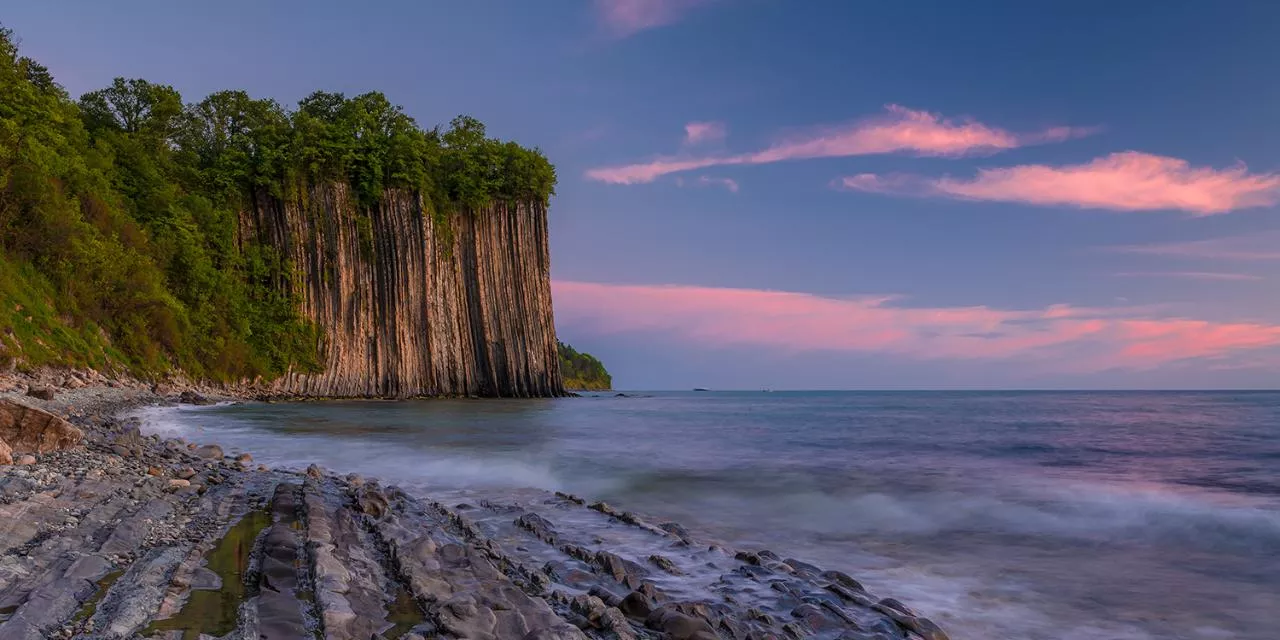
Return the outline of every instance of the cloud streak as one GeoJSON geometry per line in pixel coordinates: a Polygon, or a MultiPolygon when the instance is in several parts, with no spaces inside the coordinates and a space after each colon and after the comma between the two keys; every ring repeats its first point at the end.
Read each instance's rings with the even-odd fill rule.
{"type": "Polygon", "coordinates": [[[677,177],[677,186],[715,186],[724,188],[733,193],[738,193],[740,186],[738,182],[729,178],[723,178],[708,176],[699,176],[696,180],[686,181],[681,177],[677,177]]]}
{"type": "Polygon", "coordinates": [[[591,169],[586,172],[587,178],[612,184],[634,184],[649,183],[665,175],[716,166],[766,164],[794,160],[900,153],[922,156],[956,157],[994,153],[1023,146],[1061,141],[1093,133],[1092,128],[1056,127],[1033,133],[1015,133],[967,119],[952,119],[933,113],[911,109],[897,105],[887,105],[885,114],[841,127],[830,127],[785,138],[766,148],[752,152],[730,155],[660,157],[647,162],[591,169]]]}
{"type": "Polygon", "coordinates": [[[708,122],[691,122],[685,125],[685,136],[684,143],[691,146],[705,143],[722,141],[727,136],[727,129],[724,123],[707,121],[708,122]]]}
{"type": "Polygon", "coordinates": [[[1280,260],[1280,230],[1275,231],[1266,231],[1245,235],[1181,242],[1142,244],[1138,245],[1121,245],[1101,248],[1107,251],[1126,253],[1173,257],[1189,259],[1239,261],[1273,261],[1280,260]]]}
{"type": "Polygon", "coordinates": [[[1172,278],[1217,281],[1258,281],[1264,279],[1259,276],[1250,274],[1223,272],[1162,271],[1154,272],[1120,272],[1113,275],[1118,277],[1159,278],[1172,278]]]}
{"type": "Polygon", "coordinates": [[[684,17],[689,11],[708,0],[594,0],[593,4],[598,20],[611,35],[621,38],[628,37],[642,31],[675,23],[684,17]]]}
{"type": "Polygon", "coordinates": [[[602,333],[660,333],[703,347],[747,346],[793,352],[825,351],[882,354],[922,360],[1028,360],[1055,372],[1087,373],[1113,369],[1144,370],[1186,360],[1217,359],[1280,346],[1280,326],[1251,322],[1214,322],[1185,318],[1153,318],[1134,308],[1101,309],[1056,305],[1039,309],[1015,310],[985,307],[910,307],[898,305],[894,296],[837,298],[792,292],[671,285],[627,285],[559,281],[553,282],[558,322],[578,330],[602,333]]]}
{"type": "Polygon", "coordinates": [[[1271,206],[1280,201],[1280,174],[1252,174],[1241,164],[1223,169],[1193,167],[1185,160],[1132,151],[1109,154],[1084,164],[1059,166],[1028,165],[980,170],[974,178],[926,178],[917,176],[864,174],[843,178],[838,185],[851,190],[878,193],[1017,203],[1133,212],[1171,210],[1202,216],[1226,213],[1242,209],[1271,206]]]}

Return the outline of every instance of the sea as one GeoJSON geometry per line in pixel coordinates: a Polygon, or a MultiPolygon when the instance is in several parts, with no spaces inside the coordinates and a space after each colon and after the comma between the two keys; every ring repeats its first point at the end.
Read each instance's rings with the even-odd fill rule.
{"type": "Polygon", "coordinates": [[[608,392],[576,398],[529,400],[443,400],[262,403],[145,409],[143,430],[252,452],[258,462],[298,468],[314,463],[341,473],[357,473],[430,496],[501,498],[531,491],[565,491],[659,520],[677,521],[696,534],[739,549],[764,549],[853,575],[878,597],[896,597],[939,624],[956,640],[1150,640],[1280,640],[1280,392],[711,392],[608,392]]]}

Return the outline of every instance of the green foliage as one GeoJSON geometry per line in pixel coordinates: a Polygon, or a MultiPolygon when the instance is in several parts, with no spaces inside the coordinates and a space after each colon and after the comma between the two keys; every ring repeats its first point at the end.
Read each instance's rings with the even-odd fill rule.
{"type": "Polygon", "coordinates": [[[0,29],[0,290],[0,364],[123,366],[143,375],[180,368],[194,375],[218,379],[278,375],[287,370],[315,370],[321,335],[298,315],[290,266],[275,249],[238,236],[239,214],[259,198],[302,199],[308,185],[335,182],[349,183],[358,204],[357,227],[362,253],[372,258],[374,240],[369,210],[378,206],[389,189],[422,193],[438,223],[446,211],[473,210],[495,200],[546,202],[554,190],[555,170],[540,152],[486,137],[484,125],[462,115],[445,131],[423,128],[379,92],[350,97],[317,91],[290,110],[239,91],[220,91],[190,105],[170,86],[122,78],[73,102],[41,64],[21,56],[10,31],[0,29]]]}
{"type": "Polygon", "coordinates": [[[597,391],[612,389],[612,378],[599,360],[590,354],[578,352],[571,346],[557,341],[557,346],[562,376],[566,389],[589,390],[597,391]]]}

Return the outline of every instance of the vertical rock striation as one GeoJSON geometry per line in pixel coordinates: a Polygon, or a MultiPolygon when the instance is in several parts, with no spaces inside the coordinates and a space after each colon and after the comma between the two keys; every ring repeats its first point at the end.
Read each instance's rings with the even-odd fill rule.
{"type": "Polygon", "coordinates": [[[318,373],[291,372],[273,384],[273,391],[317,397],[397,397],[459,395],[499,397],[539,397],[563,395],[552,310],[546,209],[541,203],[494,203],[482,209],[456,212],[437,218],[427,210],[420,194],[388,189],[378,206],[360,207],[346,184],[313,185],[297,197],[284,200],[262,194],[240,218],[241,243],[252,239],[279,250],[289,266],[288,288],[299,298],[302,313],[322,329],[321,361],[325,369],[318,373]]]}

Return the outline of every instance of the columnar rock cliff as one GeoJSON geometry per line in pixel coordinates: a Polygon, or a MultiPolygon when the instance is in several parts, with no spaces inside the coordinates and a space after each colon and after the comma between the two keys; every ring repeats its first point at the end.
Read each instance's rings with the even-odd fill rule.
{"type": "Polygon", "coordinates": [[[346,184],[315,185],[298,196],[284,200],[259,194],[252,208],[241,214],[240,241],[254,240],[281,250],[291,271],[288,286],[300,301],[301,311],[322,329],[321,360],[325,369],[317,374],[292,372],[274,383],[275,391],[323,397],[399,397],[437,395],[467,395],[517,397],[555,396],[563,393],[552,312],[546,211],[542,203],[494,203],[482,209],[456,212],[438,218],[426,211],[420,195],[400,190],[387,190],[377,206],[360,207],[346,184]]]}

